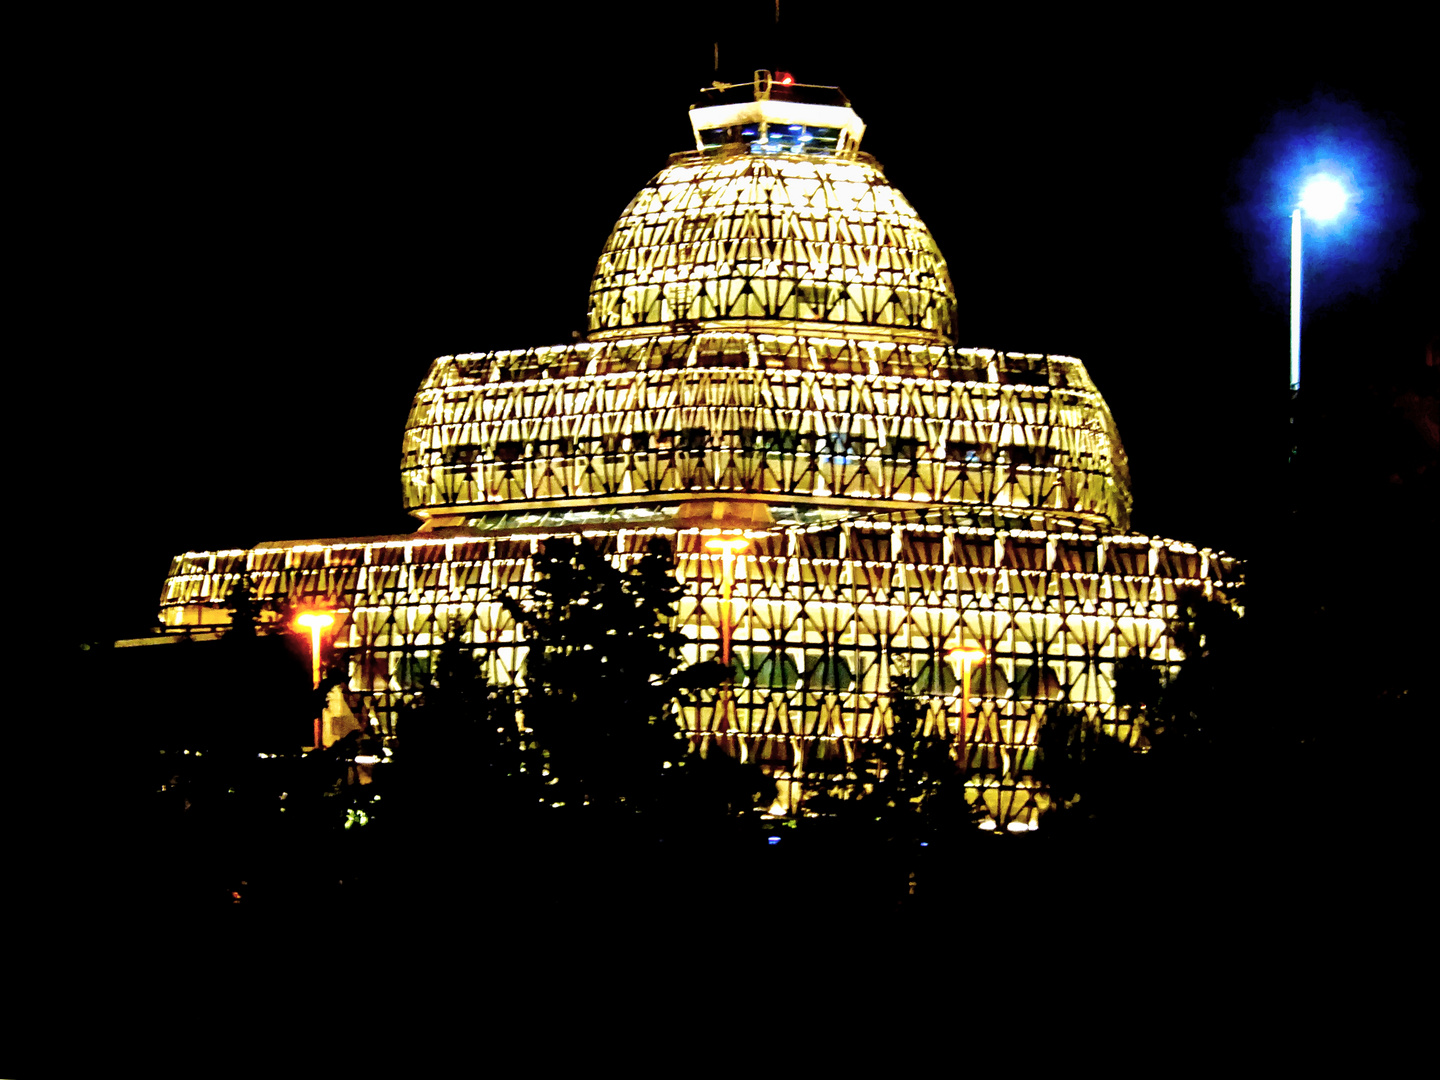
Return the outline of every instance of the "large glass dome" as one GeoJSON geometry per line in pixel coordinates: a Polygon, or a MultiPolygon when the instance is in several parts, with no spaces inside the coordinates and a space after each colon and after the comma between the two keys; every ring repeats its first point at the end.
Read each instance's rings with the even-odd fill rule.
{"type": "Polygon", "coordinates": [[[925,224],[876,163],[867,159],[745,153],[709,156],[701,151],[676,156],[635,198],[618,220],[600,256],[590,290],[590,338],[673,331],[677,323],[702,321],[717,328],[784,324],[806,332],[826,331],[928,343],[954,341],[955,298],[943,258],[925,224]]]}
{"type": "Polygon", "coordinates": [[[697,149],[677,155],[642,189],[616,222],[597,264],[590,290],[590,339],[674,331],[702,321],[711,329],[792,328],[797,332],[838,332],[853,336],[877,334],[894,341],[949,344],[955,337],[955,298],[945,262],[928,229],[902,194],[890,185],[878,163],[857,149],[865,126],[836,89],[772,83],[767,77],[763,84],[713,87],[690,113],[697,149]]]}

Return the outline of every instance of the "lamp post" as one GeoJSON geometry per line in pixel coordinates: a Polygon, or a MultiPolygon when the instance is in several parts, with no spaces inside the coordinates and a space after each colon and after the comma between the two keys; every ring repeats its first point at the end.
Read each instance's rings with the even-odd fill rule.
{"type": "MultiPolygon", "coordinates": [[[[312,687],[318,690],[320,683],[320,632],[334,623],[334,617],[328,612],[303,612],[296,619],[295,626],[310,630],[312,661],[312,687]]],[[[314,723],[314,743],[316,750],[322,747],[322,727],[323,704],[321,710],[316,716],[314,723]]]]}
{"type": "Polygon", "coordinates": [[[721,661],[727,668],[730,663],[730,647],[732,631],[731,601],[734,577],[734,561],[736,554],[748,548],[750,541],[742,536],[716,536],[705,541],[704,545],[707,550],[720,552],[722,557],[722,572],[721,579],[722,595],[720,612],[721,634],[721,661]]]}
{"type": "Polygon", "coordinates": [[[1318,222],[1332,221],[1343,210],[1348,197],[1345,187],[1333,177],[1323,174],[1312,177],[1305,185],[1299,201],[1292,213],[1291,243],[1290,366],[1290,390],[1297,394],[1300,387],[1300,344],[1302,257],[1302,219],[1305,215],[1318,222]]]}
{"type": "Polygon", "coordinates": [[[961,712],[958,739],[962,752],[968,738],[968,716],[970,692],[970,676],[972,667],[985,661],[987,655],[984,650],[976,646],[963,645],[948,651],[946,655],[956,667],[956,673],[961,681],[961,712]]]}

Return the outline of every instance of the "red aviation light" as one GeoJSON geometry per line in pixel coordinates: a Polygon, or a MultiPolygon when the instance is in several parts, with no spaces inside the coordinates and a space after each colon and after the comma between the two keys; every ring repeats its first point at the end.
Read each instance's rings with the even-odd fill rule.
{"type": "Polygon", "coordinates": [[[788,86],[794,84],[794,78],[792,74],[785,72],[779,72],[777,75],[777,81],[782,85],[788,86]]]}

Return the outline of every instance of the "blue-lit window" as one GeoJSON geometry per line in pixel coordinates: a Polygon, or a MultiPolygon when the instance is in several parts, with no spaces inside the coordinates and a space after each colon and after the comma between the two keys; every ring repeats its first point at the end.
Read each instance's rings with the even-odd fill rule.
{"type": "Polygon", "coordinates": [[[713,153],[718,151],[729,141],[734,141],[727,138],[727,132],[733,129],[715,128],[701,129],[699,133],[702,151],[706,153],[713,153]]]}
{"type": "Polygon", "coordinates": [[[975,444],[951,441],[946,445],[946,456],[949,461],[956,462],[976,463],[993,458],[993,446],[987,455],[982,458],[981,447],[975,444]]]}
{"type": "Polygon", "coordinates": [[[816,451],[821,461],[840,462],[847,462],[859,459],[851,450],[851,439],[849,434],[837,432],[830,432],[817,436],[816,451]]]}
{"type": "Polygon", "coordinates": [[[795,124],[743,124],[724,128],[701,129],[699,133],[703,153],[716,154],[728,147],[748,146],[751,153],[831,155],[838,150],[843,129],[818,127],[795,124]]]}
{"type": "Polygon", "coordinates": [[[838,147],[840,129],[811,127],[804,125],[772,124],[750,137],[751,153],[817,154],[822,155],[834,154],[838,147]]]}

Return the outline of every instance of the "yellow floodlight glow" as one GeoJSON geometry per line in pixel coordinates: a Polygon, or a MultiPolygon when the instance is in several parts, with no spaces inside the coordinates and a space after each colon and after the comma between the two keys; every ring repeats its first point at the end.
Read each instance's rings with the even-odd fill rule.
{"type": "Polygon", "coordinates": [[[987,658],[987,653],[981,648],[974,646],[964,646],[949,650],[946,654],[947,659],[964,663],[975,664],[981,663],[987,658]]]}
{"type": "Polygon", "coordinates": [[[728,667],[730,663],[731,641],[733,631],[732,598],[734,575],[734,557],[749,547],[750,541],[741,535],[715,536],[704,541],[704,548],[720,552],[722,559],[722,573],[721,577],[722,595],[720,610],[721,648],[721,663],[728,667]]]}
{"type": "MultiPolygon", "coordinates": [[[[320,682],[320,637],[322,630],[334,624],[335,620],[332,614],[322,611],[307,611],[300,614],[295,621],[296,627],[310,630],[312,661],[312,686],[318,689],[320,682]]],[[[322,725],[323,705],[321,711],[317,713],[314,725],[314,744],[317,749],[322,746],[322,725]]]]}
{"type": "Polygon", "coordinates": [[[968,722],[971,668],[984,662],[988,655],[983,649],[972,645],[963,645],[947,651],[946,656],[956,667],[962,682],[960,706],[960,718],[957,734],[963,766],[968,756],[965,746],[968,735],[968,722]]]}

